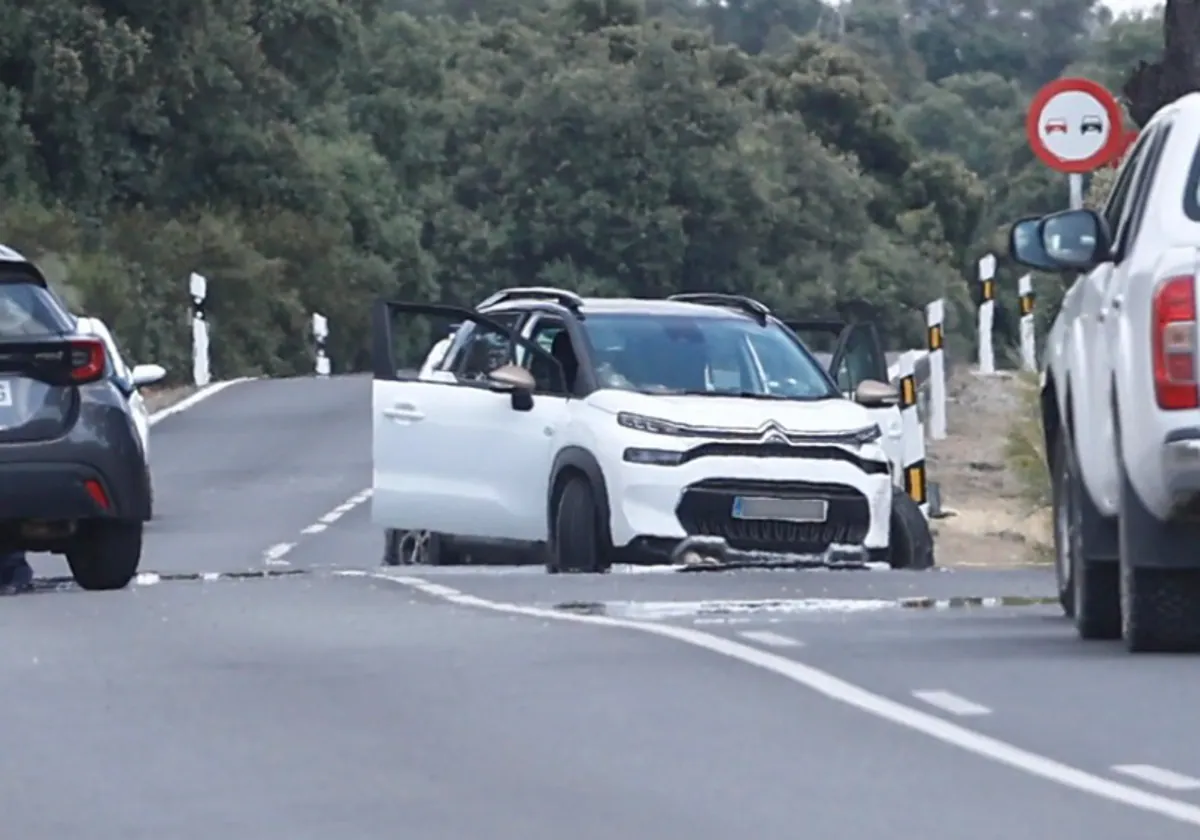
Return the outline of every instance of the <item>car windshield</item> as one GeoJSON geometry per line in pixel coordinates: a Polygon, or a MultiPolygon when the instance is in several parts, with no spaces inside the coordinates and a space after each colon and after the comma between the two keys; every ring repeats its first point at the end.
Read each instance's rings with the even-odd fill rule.
{"type": "Polygon", "coordinates": [[[747,397],[816,400],[839,396],[835,386],[813,356],[777,324],[760,325],[749,318],[678,315],[622,314],[590,314],[582,321],[593,349],[600,386],[660,394],[733,395],[747,397]]]}

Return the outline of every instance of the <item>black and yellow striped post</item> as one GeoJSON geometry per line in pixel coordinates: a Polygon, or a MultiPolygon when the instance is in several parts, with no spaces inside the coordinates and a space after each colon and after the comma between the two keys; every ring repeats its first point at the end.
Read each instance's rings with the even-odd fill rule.
{"type": "Polygon", "coordinates": [[[1037,368],[1036,356],[1035,323],[1034,309],[1035,305],[1035,295],[1033,291],[1032,278],[1029,273],[1020,278],[1018,283],[1019,299],[1019,328],[1020,350],[1023,368],[1027,371],[1036,372],[1037,368]]]}
{"type": "Polygon", "coordinates": [[[979,373],[990,376],[996,372],[993,339],[995,295],[996,256],[988,252],[978,260],[978,279],[981,285],[981,301],[978,312],[979,373]]]}
{"type": "Polygon", "coordinates": [[[927,515],[928,492],[926,475],[924,430],[917,404],[917,385],[915,373],[915,361],[912,353],[906,353],[900,358],[898,381],[903,442],[903,484],[905,492],[916,502],[927,515]]]}
{"type": "Polygon", "coordinates": [[[930,440],[944,440],[947,434],[946,398],[944,352],[944,320],[945,308],[943,299],[936,299],[926,306],[927,337],[928,381],[927,401],[924,414],[928,429],[930,440]]]}

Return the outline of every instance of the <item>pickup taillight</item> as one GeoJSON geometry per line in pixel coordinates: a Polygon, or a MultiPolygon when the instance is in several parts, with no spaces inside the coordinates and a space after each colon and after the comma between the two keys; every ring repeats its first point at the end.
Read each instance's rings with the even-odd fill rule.
{"type": "Polygon", "coordinates": [[[1196,378],[1196,304],[1194,288],[1195,281],[1192,274],[1167,278],[1155,290],[1152,308],[1153,369],[1156,400],[1159,407],[1165,410],[1195,409],[1200,406],[1200,392],[1196,378]]]}

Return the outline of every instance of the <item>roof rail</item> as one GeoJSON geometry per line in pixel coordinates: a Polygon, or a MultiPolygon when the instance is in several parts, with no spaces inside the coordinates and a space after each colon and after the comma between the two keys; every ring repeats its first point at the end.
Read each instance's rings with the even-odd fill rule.
{"type": "Polygon", "coordinates": [[[771,311],[767,306],[756,300],[741,295],[718,293],[700,292],[696,293],[682,293],[669,296],[668,300],[691,303],[702,305],[719,306],[737,309],[752,316],[761,323],[765,323],[766,319],[771,315],[771,311]]]}
{"type": "Polygon", "coordinates": [[[577,311],[583,307],[583,298],[574,292],[553,287],[513,287],[496,292],[476,305],[475,309],[481,309],[513,300],[526,299],[539,300],[550,300],[573,311],[577,311]]]}

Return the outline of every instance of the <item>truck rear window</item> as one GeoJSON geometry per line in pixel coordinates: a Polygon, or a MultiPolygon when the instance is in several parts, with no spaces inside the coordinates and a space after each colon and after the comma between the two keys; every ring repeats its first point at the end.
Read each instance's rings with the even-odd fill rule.
{"type": "Polygon", "coordinates": [[[72,331],[72,319],[55,297],[46,289],[37,284],[7,279],[0,273],[0,339],[19,339],[62,335],[72,331]]]}

